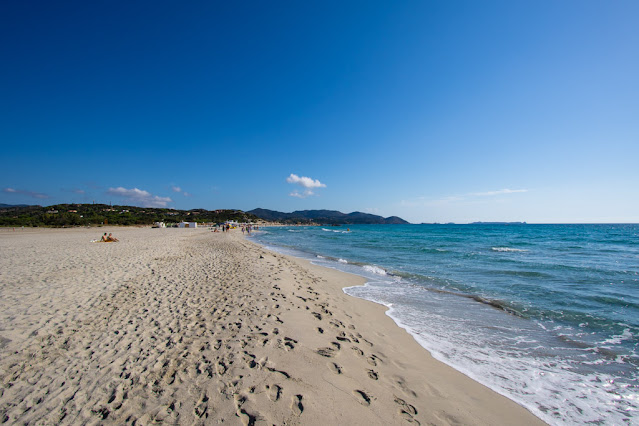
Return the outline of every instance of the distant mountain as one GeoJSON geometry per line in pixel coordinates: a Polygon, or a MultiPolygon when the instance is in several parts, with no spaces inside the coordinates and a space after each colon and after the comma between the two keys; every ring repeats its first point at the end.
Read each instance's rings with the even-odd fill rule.
{"type": "Polygon", "coordinates": [[[517,225],[528,224],[525,222],[473,222],[470,224],[475,225],[517,225]]]}
{"type": "Polygon", "coordinates": [[[0,208],[9,208],[24,207],[28,207],[31,205],[21,204],[16,205],[4,204],[0,203],[0,208]]]}
{"type": "Polygon", "coordinates": [[[407,224],[410,223],[396,216],[385,218],[375,215],[359,212],[355,212],[347,214],[338,211],[330,210],[311,210],[297,211],[290,213],[286,213],[260,208],[246,212],[268,221],[274,221],[288,223],[308,223],[310,222],[328,224],[407,224]]]}

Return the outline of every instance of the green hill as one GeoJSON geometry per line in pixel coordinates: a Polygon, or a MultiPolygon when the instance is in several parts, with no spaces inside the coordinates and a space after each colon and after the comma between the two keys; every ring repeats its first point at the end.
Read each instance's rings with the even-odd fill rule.
{"type": "Polygon", "coordinates": [[[176,223],[183,221],[214,223],[218,223],[232,220],[240,222],[259,221],[258,217],[239,210],[217,210],[211,211],[203,209],[183,210],[178,210],[163,208],[152,208],[99,204],[60,204],[45,207],[41,206],[18,206],[0,207],[0,226],[8,227],[13,226],[26,226],[33,227],[38,226],[61,227],[67,226],[112,225],[150,225],[155,222],[176,223]]]}

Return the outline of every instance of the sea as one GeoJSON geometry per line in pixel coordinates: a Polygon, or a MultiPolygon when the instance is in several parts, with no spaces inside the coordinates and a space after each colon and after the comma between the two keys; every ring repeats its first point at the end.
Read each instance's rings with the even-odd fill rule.
{"type": "Polygon", "coordinates": [[[369,225],[269,227],[254,233],[252,238],[270,250],[311,260],[315,264],[363,276],[368,280],[365,285],[343,289],[349,295],[385,305],[389,316],[437,359],[523,406],[549,424],[639,424],[639,225],[629,224],[538,225],[532,224],[424,224],[420,225],[369,225]]]}

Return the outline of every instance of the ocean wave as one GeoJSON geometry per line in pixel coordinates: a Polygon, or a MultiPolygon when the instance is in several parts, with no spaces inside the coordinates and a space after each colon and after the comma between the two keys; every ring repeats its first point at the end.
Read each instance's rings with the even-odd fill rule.
{"type": "Polygon", "coordinates": [[[386,270],[377,266],[371,265],[364,265],[363,268],[366,271],[377,275],[386,276],[387,274],[386,270]]]}
{"type": "Polygon", "coordinates": [[[450,250],[438,248],[436,248],[424,247],[420,249],[421,252],[426,253],[442,254],[451,252],[450,251],[450,250]]]}
{"type": "Polygon", "coordinates": [[[492,247],[491,250],[497,252],[527,252],[529,251],[525,249],[521,249],[506,247],[492,247]]]}
{"type": "Polygon", "coordinates": [[[339,233],[348,233],[351,231],[334,230],[323,228],[322,227],[322,231],[328,232],[339,233]]]}
{"type": "Polygon", "coordinates": [[[627,328],[623,330],[622,334],[612,336],[601,343],[604,345],[609,344],[619,344],[627,340],[631,340],[634,336],[630,329],[627,328]]]}
{"type": "Polygon", "coordinates": [[[337,261],[337,262],[347,264],[348,262],[347,260],[339,258],[337,261]]]}

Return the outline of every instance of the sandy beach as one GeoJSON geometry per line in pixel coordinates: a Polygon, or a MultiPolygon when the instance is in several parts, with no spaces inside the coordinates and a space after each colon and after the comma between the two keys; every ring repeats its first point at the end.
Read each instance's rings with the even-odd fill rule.
{"type": "Polygon", "coordinates": [[[8,424],[278,424],[338,425],[435,424],[520,425],[545,424],[525,409],[436,360],[385,314],[385,307],[345,295],[341,288],[364,284],[364,279],[265,250],[238,232],[216,233],[203,229],[97,228],[89,229],[0,229],[0,422],[8,424]],[[104,232],[113,232],[119,243],[90,243],[104,232]]]}

